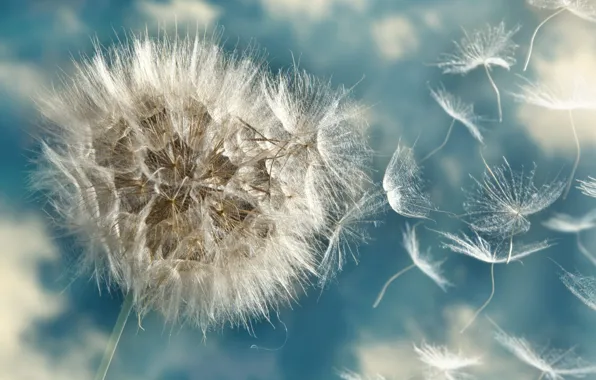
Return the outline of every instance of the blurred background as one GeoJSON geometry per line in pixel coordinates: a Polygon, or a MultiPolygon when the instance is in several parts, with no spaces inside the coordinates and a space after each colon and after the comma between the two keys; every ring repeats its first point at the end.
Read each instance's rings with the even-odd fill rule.
{"type": "MultiPolygon", "coordinates": [[[[515,103],[509,92],[515,92],[533,29],[549,14],[517,0],[133,0],[0,0],[0,313],[0,380],[92,379],[121,306],[122,295],[101,290],[87,277],[73,278],[72,241],[53,232],[44,199],[28,190],[27,180],[36,146],[29,133],[40,123],[32,98],[40,88],[57,83],[59,75],[72,71],[72,60],[93,52],[92,37],[109,46],[127,31],[171,32],[176,22],[182,32],[222,27],[226,47],[243,47],[255,42],[266,51],[273,70],[289,67],[294,59],[304,69],[337,85],[353,87],[353,95],[369,105],[370,143],[375,150],[375,180],[380,181],[390,157],[399,141],[413,147],[418,160],[442,143],[451,120],[430,97],[428,87],[443,83],[447,90],[476,105],[485,137],[484,155],[493,166],[506,157],[514,169],[529,168],[536,162],[538,182],[570,171],[576,149],[566,113],[515,103]],[[449,53],[466,31],[505,20],[507,27],[523,26],[515,36],[518,64],[508,71],[497,68],[492,73],[503,95],[504,122],[498,124],[495,95],[482,68],[466,76],[444,75],[433,64],[441,53],[449,53]]],[[[371,306],[387,278],[412,263],[400,243],[406,220],[389,210],[378,228],[369,231],[373,239],[359,248],[359,263],[351,262],[326,290],[308,289],[309,294],[268,322],[255,322],[253,337],[245,331],[230,329],[208,334],[204,343],[201,332],[187,326],[165,325],[160,315],[149,315],[140,330],[133,315],[128,322],[107,379],[306,380],[338,379],[336,371],[344,368],[370,375],[378,373],[390,379],[420,379],[424,371],[411,346],[425,341],[483,357],[483,366],[472,372],[482,379],[536,379],[540,373],[522,364],[494,343],[492,325],[482,316],[462,335],[458,331],[490,293],[490,266],[440,248],[436,233],[418,227],[422,250],[431,247],[436,259],[445,259],[445,276],[456,285],[445,293],[418,270],[409,271],[391,285],[378,309],[371,306]]],[[[596,269],[577,249],[574,236],[550,232],[540,224],[555,211],[579,216],[596,206],[596,201],[581,194],[574,185],[568,197],[531,219],[533,229],[519,240],[529,242],[551,236],[558,245],[519,262],[495,267],[496,294],[486,313],[508,332],[539,344],[563,348],[577,345],[577,353],[596,363],[596,314],[571,295],[558,279],[559,269],[548,258],[554,259],[566,269],[592,275],[596,269]]],[[[524,76],[548,85],[566,87],[579,75],[590,85],[596,85],[596,26],[564,12],[547,23],[538,35],[530,67],[524,76]]],[[[461,214],[464,189],[473,184],[468,174],[480,177],[484,168],[477,143],[462,125],[456,125],[448,145],[424,164],[423,175],[433,200],[441,209],[461,214]]],[[[574,114],[583,151],[577,179],[596,174],[594,112],[578,112],[574,114]]],[[[440,215],[427,227],[454,232],[465,227],[461,222],[440,215]]],[[[596,234],[587,231],[581,235],[585,246],[596,254],[596,234]]]]}

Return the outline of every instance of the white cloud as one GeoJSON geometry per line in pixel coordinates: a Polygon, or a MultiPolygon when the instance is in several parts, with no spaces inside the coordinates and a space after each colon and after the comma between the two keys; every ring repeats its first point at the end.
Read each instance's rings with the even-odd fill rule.
{"type": "Polygon", "coordinates": [[[381,341],[362,335],[360,341],[354,348],[360,366],[359,371],[364,374],[372,375],[378,373],[388,378],[403,379],[423,376],[425,370],[413,350],[413,343],[419,343],[424,340],[429,343],[445,345],[454,352],[460,351],[464,354],[470,356],[482,356],[482,366],[472,368],[469,372],[485,380],[509,379],[524,380],[536,379],[537,375],[533,370],[525,366],[500,348],[493,338],[494,327],[484,318],[479,318],[466,334],[460,334],[460,330],[474,313],[474,309],[468,306],[449,306],[444,311],[443,319],[445,324],[442,334],[445,339],[441,342],[436,342],[425,336],[422,326],[415,320],[408,320],[404,327],[407,335],[381,341]]]}
{"type": "Polygon", "coordinates": [[[18,217],[3,209],[0,219],[0,240],[2,244],[2,266],[0,266],[0,283],[3,289],[2,304],[0,311],[0,368],[2,368],[2,378],[17,380],[35,379],[39,380],[84,379],[92,377],[94,361],[103,351],[106,343],[106,337],[95,330],[86,326],[72,326],[73,338],[51,343],[45,341],[42,347],[37,345],[32,327],[41,322],[55,318],[65,311],[67,304],[65,297],[56,293],[44,289],[38,278],[39,265],[44,262],[50,262],[58,259],[58,253],[52,241],[46,233],[42,223],[36,216],[27,215],[18,217]]]}
{"type": "Polygon", "coordinates": [[[209,26],[214,24],[221,15],[223,11],[220,7],[214,5],[204,0],[172,0],[166,3],[153,1],[138,1],[137,4],[138,9],[147,16],[164,23],[173,25],[175,20],[181,23],[187,23],[191,25],[209,26]]]}
{"type": "Polygon", "coordinates": [[[346,8],[353,11],[362,12],[366,9],[367,0],[260,0],[263,7],[272,17],[279,19],[288,19],[310,21],[321,21],[333,16],[333,12],[336,8],[346,8]]]}
{"type": "Polygon", "coordinates": [[[54,33],[67,34],[79,34],[88,32],[88,28],[80,19],[77,13],[73,9],[63,6],[56,8],[55,30],[54,33]]]}
{"type": "MultiPolygon", "coordinates": [[[[538,35],[530,64],[535,82],[560,91],[564,95],[571,92],[576,78],[582,78],[590,88],[596,87],[596,37],[592,24],[580,21],[570,15],[549,21],[538,35]]],[[[531,137],[544,149],[548,152],[565,151],[571,153],[576,149],[570,123],[569,114],[565,111],[552,111],[529,105],[523,104],[518,107],[517,115],[518,119],[527,129],[531,137]]],[[[572,111],[579,139],[583,147],[596,144],[596,129],[594,123],[596,112],[592,111],[572,111]]]]}
{"type": "Polygon", "coordinates": [[[373,22],[371,26],[371,32],[373,39],[380,54],[383,58],[389,61],[394,61],[406,58],[416,53],[419,46],[418,38],[416,33],[416,29],[408,17],[401,15],[390,15],[379,19],[373,22]]]}
{"type": "Polygon", "coordinates": [[[46,82],[44,75],[41,69],[31,63],[14,60],[9,58],[4,59],[0,56],[0,93],[4,93],[14,99],[28,104],[36,93],[46,82]]]}

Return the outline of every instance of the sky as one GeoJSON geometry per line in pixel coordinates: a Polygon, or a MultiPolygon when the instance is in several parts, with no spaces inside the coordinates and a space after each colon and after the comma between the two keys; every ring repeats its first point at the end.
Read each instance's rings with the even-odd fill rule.
{"type": "MultiPolygon", "coordinates": [[[[442,143],[451,120],[431,98],[428,89],[443,84],[447,90],[475,105],[485,137],[484,156],[491,165],[500,164],[505,156],[514,169],[536,165],[538,182],[570,171],[576,152],[567,112],[545,110],[518,102],[511,96],[523,76],[566,92],[579,80],[590,86],[596,84],[596,25],[564,13],[552,19],[538,32],[528,72],[521,72],[533,30],[549,13],[516,0],[194,0],[147,1],[71,0],[1,0],[0,5],[0,281],[0,380],[93,378],[123,301],[121,293],[99,289],[89,275],[76,277],[74,241],[55,232],[43,195],[33,192],[27,178],[34,166],[36,143],[31,136],[41,122],[33,99],[41,89],[60,83],[60,78],[73,70],[73,62],[92,53],[94,37],[108,47],[127,31],[149,31],[153,36],[165,31],[223,28],[223,45],[229,49],[256,44],[266,52],[272,71],[299,63],[301,68],[338,86],[353,87],[353,96],[366,104],[376,181],[380,180],[398,141],[412,147],[418,160],[442,143]],[[498,123],[495,94],[482,68],[464,76],[443,74],[433,63],[468,31],[504,21],[508,28],[521,27],[514,37],[517,62],[510,71],[496,67],[492,72],[503,99],[503,123],[498,123]]],[[[557,211],[579,216],[596,206],[596,201],[572,187],[570,195],[531,219],[531,231],[519,239],[529,243],[547,237],[555,239],[556,245],[523,261],[495,267],[496,294],[484,314],[463,335],[459,330],[491,292],[490,269],[487,265],[442,249],[436,232],[419,227],[420,245],[439,259],[445,259],[444,274],[455,285],[444,292],[419,271],[409,271],[391,285],[378,309],[371,306],[387,278],[411,263],[400,241],[407,219],[389,211],[379,217],[382,223],[368,232],[373,239],[359,247],[358,262],[350,261],[340,275],[323,292],[315,288],[269,321],[254,322],[254,335],[232,328],[208,334],[204,342],[202,333],[191,326],[166,325],[159,314],[149,314],[140,328],[131,315],[108,373],[108,379],[307,380],[339,379],[337,371],[344,368],[367,375],[381,374],[389,379],[423,379],[424,369],[413,349],[413,344],[432,343],[482,358],[483,365],[471,372],[481,379],[534,379],[541,375],[498,346],[493,338],[494,326],[483,316],[488,315],[507,331],[542,346],[572,347],[587,360],[596,363],[596,313],[577,300],[559,281],[560,270],[549,258],[568,270],[593,275],[596,269],[577,249],[575,237],[546,230],[540,223],[557,211]]],[[[463,192],[484,170],[477,141],[460,125],[455,126],[449,143],[422,167],[425,185],[434,202],[452,213],[462,213],[463,192]]],[[[575,178],[596,176],[594,111],[577,111],[573,113],[583,154],[575,178]]],[[[465,227],[461,222],[442,215],[431,228],[455,232],[465,227]]],[[[596,234],[588,230],[581,235],[585,246],[596,254],[596,234]]]]}

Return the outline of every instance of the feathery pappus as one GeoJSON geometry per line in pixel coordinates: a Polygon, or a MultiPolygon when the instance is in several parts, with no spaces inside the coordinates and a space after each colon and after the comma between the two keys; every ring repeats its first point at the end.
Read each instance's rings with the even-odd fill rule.
{"type": "Polygon", "coordinates": [[[368,188],[370,156],[362,107],[350,98],[350,90],[337,88],[296,68],[271,74],[263,58],[253,47],[243,51],[226,52],[219,44],[219,35],[151,38],[147,33],[130,37],[127,43],[105,49],[97,44],[95,55],[76,64],[74,75],[65,79],[62,88],[46,92],[37,103],[48,122],[41,134],[41,158],[33,179],[36,186],[48,192],[53,208],[67,230],[75,233],[83,243],[82,268],[91,269],[98,281],[105,279],[132,297],[132,306],[141,314],[157,309],[170,321],[182,319],[206,331],[226,325],[247,326],[253,318],[267,318],[271,310],[288,303],[314,278],[323,283],[336,272],[331,254],[343,255],[341,248],[325,252],[328,241],[337,247],[337,227],[346,212],[365,218],[369,213],[354,211],[354,207],[373,213],[383,204],[368,188]]]}

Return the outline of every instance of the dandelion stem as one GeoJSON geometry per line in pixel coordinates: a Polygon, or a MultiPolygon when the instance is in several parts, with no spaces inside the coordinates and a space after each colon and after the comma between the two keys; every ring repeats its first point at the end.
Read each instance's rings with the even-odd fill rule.
{"type": "Polygon", "coordinates": [[[453,118],[445,138],[441,145],[436,148],[428,154],[423,158],[421,159],[420,164],[422,163],[439,151],[445,146],[449,139],[456,120],[457,119],[453,118]]]}
{"type": "Polygon", "coordinates": [[[104,380],[112,360],[121,336],[133,306],[133,297],[132,292],[129,292],[125,299],[109,340],[101,363],[96,375],[95,380],[104,380]]]}
{"type": "Polygon", "coordinates": [[[488,305],[491,301],[494,295],[495,291],[494,269],[494,267],[495,263],[491,263],[491,278],[492,288],[491,293],[489,297],[481,307],[475,312],[473,316],[467,324],[460,331],[460,333],[462,333],[474,322],[477,317],[488,305]]]}
{"type": "Polygon", "coordinates": [[[387,280],[373,305],[373,308],[376,308],[382,299],[389,285],[396,279],[401,275],[405,273],[416,266],[415,264],[412,264],[407,267],[401,270],[395,274],[390,278],[387,280]]]}
{"type": "Polygon", "coordinates": [[[579,164],[581,153],[581,148],[574,121],[572,110],[568,110],[569,117],[571,126],[575,141],[576,147],[576,156],[573,168],[566,188],[563,194],[563,199],[566,199],[575,175],[577,169],[579,164]]]}
{"type": "Polygon", "coordinates": [[[576,232],[576,240],[579,251],[593,264],[596,265],[596,259],[593,255],[585,246],[581,241],[580,232],[576,232]]]}
{"type": "Polygon", "coordinates": [[[530,60],[533,48],[535,38],[539,29],[547,22],[562,12],[567,8],[563,7],[558,10],[549,16],[540,23],[535,30],[531,38],[530,43],[528,54],[524,66],[523,71],[526,71],[530,60]]]}
{"type": "Polygon", "coordinates": [[[510,235],[509,250],[507,259],[506,264],[510,264],[508,263],[510,262],[513,250],[513,230],[510,235]]]}
{"type": "Polygon", "coordinates": [[[497,98],[497,102],[499,118],[499,122],[502,122],[502,110],[500,93],[496,84],[493,79],[491,74],[490,73],[490,69],[488,65],[484,65],[485,71],[492,86],[496,94],[497,98]]]}

